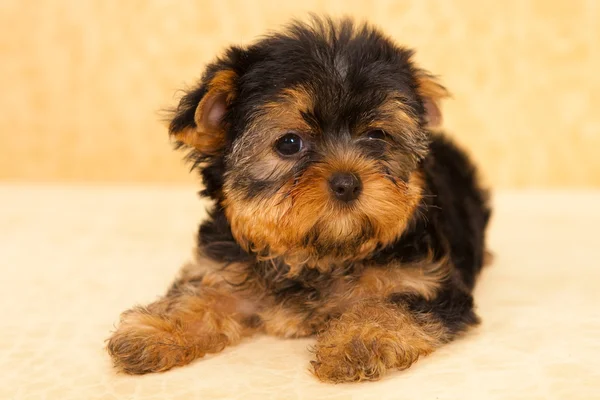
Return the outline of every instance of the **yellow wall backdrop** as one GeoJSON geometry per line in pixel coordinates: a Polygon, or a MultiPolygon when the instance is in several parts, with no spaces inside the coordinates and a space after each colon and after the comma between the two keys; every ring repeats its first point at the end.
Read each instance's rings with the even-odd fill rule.
{"type": "Polygon", "coordinates": [[[290,1],[197,0],[189,1],[152,0],[0,0],[0,179],[13,181],[192,182],[178,154],[171,151],[164,125],[160,120],[159,109],[176,104],[176,90],[199,77],[205,64],[229,44],[246,44],[268,29],[276,28],[291,17],[303,17],[309,12],[356,16],[377,24],[400,43],[417,49],[417,58],[424,67],[439,75],[455,97],[444,105],[446,129],[466,146],[481,166],[487,181],[498,187],[600,186],[600,1],[590,0],[483,0],[326,1],[312,0],[290,1]]]}

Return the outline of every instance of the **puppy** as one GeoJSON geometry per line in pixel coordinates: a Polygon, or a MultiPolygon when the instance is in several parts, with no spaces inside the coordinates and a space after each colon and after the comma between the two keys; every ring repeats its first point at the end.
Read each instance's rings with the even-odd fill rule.
{"type": "Polygon", "coordinates": [[[378,379],[388,371],[405,368],[478,323],[471,292],[485,259],[484,233],[490,214],[486,192],[479,186],[474,166],[460,149],[435,129],[441,121],[439,104],[449,93],[431,74],[414,64],[412,51],[399,46],[372,26],[315,17],[309,24],[294,22],[282,33],[274,33],[247,47],[231,47],[207,68],[200,82],[184,95],[173,114],[168,131],[179,147],[189,150],[188,158],[204,180],[202,195],[215,201],[207,220],[200,224],[195,261],[185,266],[165,296],[153,304],[125,311],[107,346],[117,369],[133,374],[165,371],[240,342],[244,338],[261,332],[282,337],[317,336],[311,370],[321,381],[342,382],[378,379]]]}

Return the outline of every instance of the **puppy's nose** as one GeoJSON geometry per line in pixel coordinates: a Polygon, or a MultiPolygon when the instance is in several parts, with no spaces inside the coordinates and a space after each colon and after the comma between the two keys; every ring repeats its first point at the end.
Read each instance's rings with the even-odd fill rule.
{"type": "Polygon", "coordinates": [[[330,187],[335,197],[340,200],[345,202],[349,202],[358,198],[362,190],[362,185],[360,179],[352,173],[338,173],[333,174],[330,179],[329,182],[330,187]]]}

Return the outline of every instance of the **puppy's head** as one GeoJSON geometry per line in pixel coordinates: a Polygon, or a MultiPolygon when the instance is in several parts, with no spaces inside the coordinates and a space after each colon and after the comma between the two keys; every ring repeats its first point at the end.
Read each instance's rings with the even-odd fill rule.
{"type": "Polygon", "coordinates": [[[206,195],[215,199],[225,212],[236,240],[247,249],[269,257],[282,256],[291,264],[323,265],[340,260],[358,259],[398,238],[419,202],[422,183],[417,167],[428,150],[429,128],[441,122],[438,102],[448,94],[428,73],[412,64],[412,51],[399,47],[375,29],[346,20],[339,22],[315,19],[310,25],[294,23],[283,33],[273,34],[246,48],[233,47],[207,69],[200,83],[183,97],[170,124],[170,132],[177,142],[192,150],[191,157],[202,174],[206,195]]]}

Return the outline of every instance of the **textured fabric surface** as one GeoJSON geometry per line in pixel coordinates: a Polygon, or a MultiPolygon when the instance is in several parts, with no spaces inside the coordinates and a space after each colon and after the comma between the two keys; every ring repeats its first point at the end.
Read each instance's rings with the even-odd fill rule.
{"type": "Polygon", "coordinates": [[[198,0],[175,1],[155,0],[129,1],[109,0],[1,0],[0,21],[4,34],[0,36],[0,109],[2,113],[0,120],[0,178],[18,180],[170,181],[191,181],[177,155],[169,150],[166,131],[156,111],[176,104],[176,91],[198,79],[205,65],[229,45],[246,44],[293,17],[305,17],[308,12],[348,15],[374,22],[398,42],[416,48],[418,61],[439,76],[455,96],[444,104],[446,128],[470,149],[493,186],[600,186],[600,112],[600,2],[593,0],[401,0],[304,0],[300,1],[198,0]]]}
{"type": "Polygon", "coordinates": [[[375,383],[332,385],[319,383],[307,371],[311,339],[292,340],[258,337],[182,368],[165,373],[135,377],[116,374],[103,346],[120,312],[137,303],[149,302],[165,290],[181,264],[188,258],[197,224],[205,209],[192,187],[41,187],[0,185],[0,251],[1,259],[0,300],[2,315],[0,322],[0,399],[134,399],[418,399],[591,399],[600,397],[600,375],[597,368],[600,355],[600,302],[597,228],[600,224],[600,193],[532,192],[499,193],[494,200],[496,207],[490,235],[490,248],[495,252],[495,263],[485,269],[476,290],[478,310],[483,319],[482,325],[460,340],[419,361],[408,371],[394,373],[375,383]]]}

